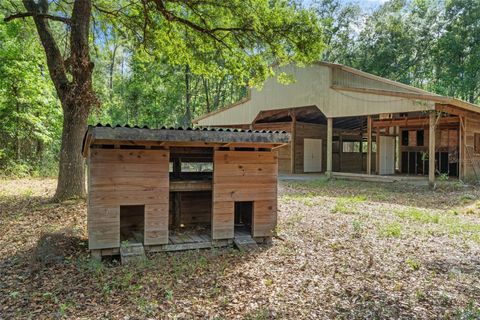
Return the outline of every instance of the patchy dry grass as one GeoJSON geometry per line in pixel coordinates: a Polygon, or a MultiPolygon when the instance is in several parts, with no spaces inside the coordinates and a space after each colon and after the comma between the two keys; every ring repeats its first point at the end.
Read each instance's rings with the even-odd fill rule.
{"type": "Polygon", "coordinates": [[[426,189],[399,184],[381,184],[319,180],[301,183],[282,183],[280,187],[278,238],[273,240],[273,245],[253,254],[243,254],[233,249],[193,251],[150,255],[149,260],[136,265],[122,267],[115,259],[98,263],[88,259],[85,204],[82,200],[55,205],[48,201],[54,192],[55,180],[0,180],[0,318],[94,318],[117,319],[169,318],[260,319],[365,318],[480,319],[480,190],[447,183],[435,192],[426,189]]]}

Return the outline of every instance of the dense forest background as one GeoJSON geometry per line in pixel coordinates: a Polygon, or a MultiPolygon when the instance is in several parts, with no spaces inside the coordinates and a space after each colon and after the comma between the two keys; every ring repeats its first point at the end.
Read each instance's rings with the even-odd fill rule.
{"type": "MultiPolygon", "coordinates": [[[[454,96],[473,103],[479,102],[480,92],[480,1],[474,0],[431,1],[425,0],[394,0],[372,9],[348,2],[336,0],[320,0],[303,4],[316,12],[324,28],[324,42],[327,46],[319,60],[339,63],[448,96],[454,96]]],[[[113,21],[97,21],[93,20],[91,33],[93,48],[91,53],[94,64],[94,88],[99,102],[88,118],[90,123],[145,125],[153,128],[163,126],[189,126],[193,118],[246,97],[248,80],[226,72],[210,73],[206,76],[191,72],[189,65],[178,65],[151,52],[148,47],[135,40],[135,34],[117,31],[112,27],[113,21]]],[[[0,175],[56,175],[62,128],[62,110],[46,66],[45,55],[31,20],[15,20],[4,23],[0,4],[0,104],[0,175]]],[[[222,64],[220,57],[211,57],[218,65],[222,64]]]]}

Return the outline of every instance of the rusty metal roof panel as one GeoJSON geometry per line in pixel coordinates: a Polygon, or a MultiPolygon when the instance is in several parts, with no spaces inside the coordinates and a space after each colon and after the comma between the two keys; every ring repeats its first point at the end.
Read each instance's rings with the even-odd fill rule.
{"type": "Polygon", "coordinates": [[[117,141],[126,141],[130,142],[134,141],[143,142],[167,142],[171,143],[180,142],[192,143],[192,145],[200,143],[204,143],[205,147],[215,144],[227,144],[246,145],[262,147],[262,145],[282,145],[290,142],[290,134],[284,131],[250,130],[234,129],[230,128],[180,127],[162,127],[159,129],[151,129],[145,126],[144,127],[124,125],[125,126],[107,124],[103,125],[100,123],[94,126],[89,126],[86,132],[82,148],[83,152],[96,141],[108,142],[113,144],[117,141]]]}

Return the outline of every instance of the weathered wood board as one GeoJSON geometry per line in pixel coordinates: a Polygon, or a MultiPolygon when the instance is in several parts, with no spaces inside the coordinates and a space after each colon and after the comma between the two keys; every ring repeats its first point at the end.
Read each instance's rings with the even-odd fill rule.
{"type": "Polygon", "coordinates": [[[478,150],[479,149],[475,150],[475,134],[480,135],[480,116],[469,115],[468,117],[463,117],[463,121],[462,130],[464,135],[462,141],[462,151],[463,179],[469,182],[476,182],[480,181],[480,154],[478,150]]]}
{"type": "Polygon", "coordinates": [[[212,239],[226,239],[234,237],[234,201],[253,201],[254,205],[253,212],[253,237],[271,236],[276,224],[277,196],[277,185],[278,157],[276,152],[241,151],[215,151],[214,158],[213,192],[212,239]]]}
{"type": "Polygon", "coordinates": [[[88,215],[89,249],[102,249],[120,247],[120,206],[127,205],[145,205],[144,243],[147,245],[162,244],[168,243],[169,164],[169,150],[99,149],[91,149],[89,157],[89,192],[88,215]]]}

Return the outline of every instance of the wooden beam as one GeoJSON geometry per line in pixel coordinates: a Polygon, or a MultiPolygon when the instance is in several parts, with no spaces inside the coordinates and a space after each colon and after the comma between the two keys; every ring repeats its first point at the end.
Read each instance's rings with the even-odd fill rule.
{"type": "Polygon", "coordinates": [[[395,132],[396,130],[396,132],[398,139],[396,139],[396,168],[394,168],[400,172],[401,170],[402,164],[401,160],[402,162],[401,137],[401,130],[399,126],[397,126],[395,132]]]}
{"type": "Polygon", "coordinates": [[[328,177],[331,177],[332,173],[333,149],[333,118],[329,117],[328,119],[327,117],[327,168],[326,173],[328,177]]]}
{"type": "Polygon", "coordinates": [[[380,127],[376,127],[376,164],[376,174],[379,175],[380,173],[380,127]]]}
{"type": "Polygon", "coordinates": [[[291,146],[291,173],[294,174],[295,172],[295,155],[296,149],[295,151],[296,131],[296,122],[297,124],[295,112],[290,112],[290,115],[292,119],[291,126],[291,142],[290,140],[291,146]]]}
{"type": "Polygon", "coordinates": [[[180,173],[181,171],[181,159],[179,158],[174,158],[173,163],[173,172],[176,173],[180,173]]]}
{"type": "MultiPolygon", "coordinates": [[[[343,146],[343,139],[341,133],[339,136],[339,153],[338,151],[339,157],[339,169],[338,171],[342,172],[342,164],[343,146]]],[[[360,142],[360,146],[361,148],[361,144],[360,142]]],[[[333,154],[333,149],[332,152],[333,154]]]]}
{"type": "Polygon", "coordinates": [[[369,116],[367,118],[367,174],[371,175],[372,159],[372,118],[373,117],[369,116]]]}
{"type": "Polygon", "coordinates": [[[438,111],[447,113],[452,115],[463,116],[478,116],[478,114],[477,113],[466,110],[456,107],[446,104],[436,104],[434,108],[438,111]]]}
{"type": "Polygon", "coordinates": [[[170,180],[169,184],[170,192],[196,191],[207,191],[212,190],[212,181],[210,180],[180,180],[176,181],[174,180],[170,180]]]}
{"type": "MultiPolygon", "coordinates": [[[[429,124],[429,117],[421,117],[419,118],[415,118],[393,119],[388,119],[376,120],[372,123],[374,127],[394,127],[399,126],[403,127],[416,126],[423,126],[427,127],[429,124]]],[[[439,120],[438,124],[455,124],[459,123],[459,116],[451,116],[449,117],[443,117],[439,120]]]]}
{"type": "Polygon", "coordinates": [[[431,112],[429,116],[429,170],[428,174],[429,180],[429,185],[433,188],[435,184],[435,134],[436,118],[436,114],[435,112],[431,112]]]}
{"type": "Polygon", "coordinates": [[[458,146],[459,150],[458,167],[458,176],[460,180],[464,180],[464,168],[463,163],[464,155],[464,151],[463,140],[464,142],[463,136],[464,132],[463,127],[463,116],[460,116],[460,120],[459,133],[459,139],[458,146]]]}

